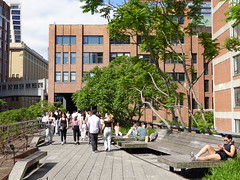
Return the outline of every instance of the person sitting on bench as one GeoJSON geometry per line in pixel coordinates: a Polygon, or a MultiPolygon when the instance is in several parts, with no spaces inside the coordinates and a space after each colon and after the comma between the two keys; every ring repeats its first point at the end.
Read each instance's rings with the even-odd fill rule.
{"type": "Polygon", "coordinates": [[[230,135],[228,135],[224,137],[224,145],[218,145],[218,150],[216,151],[212,146],[208,145],[205,146],[195,155],[194,156],[192,151],[191,153],[191,157],[193,161],[197,160],[199,161],[216,160],[227,160],[228,157],[234,157],[234,156],[236,152],[236,148],[233,143],[232,140],[232,136],[230,135]],[[206,152],[210,153],[206,156],[202,157],[200,156],[206,153],[206,152]]]}

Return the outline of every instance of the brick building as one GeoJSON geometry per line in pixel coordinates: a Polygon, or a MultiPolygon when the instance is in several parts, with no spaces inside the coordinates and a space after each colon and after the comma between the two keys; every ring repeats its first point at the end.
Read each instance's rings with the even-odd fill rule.
{"type": "MultiPolygon", "coordinates": [[[[96,66],[101,66],[99,67],[107,66],[111,60],[118,56],[139,56],[148,59],[150,55],[141,52],[138,45],[132,42],[137,42],[137,36],[125,43],[120,42],[115,39],[110,39],[107,30],[106,25],[60,25],[52,24],[49,28],[49,75],[48,98],[49,102],[62,101],[66,108],[71,111],[76,109],[71,99],[72,94],[83,87],[84,83],[82,81],[83,74],[89,71],[96,66]]],[[[201,77],[200,81],[194,87],[200,100],[206,109],[212,109],[212,72],[209,66],[209,70],[205,72],[205,75],[201,77]]],[[[201,73],[204,66],[203,59],[201,56],[202,49],[200,45],[199,46],[197,37],[186,37],[184,40],[184,45],[185,52],[190,52],[193,58],[194,67],[199,71],[196,73],[201,73]]],[[[175,64],[176,67],[177,77],[181,82],[185,80],[181,64],[175,64]]],[[[147,110],[143,117],[143,120],[154,121],[159,121],[151,111],[147,110]]],[[[172,61],[164,63],[161,63],[162,68],[164,65],[166,72],[171,72],[174,65],[172,61]]],[[[163,112],[164,117],[167,119],[171,119],[170,114],[163,112]]],[[[182,108],[182,113],[186,113],[186,109],[182,108]]],[[[186,101],[182,104],[186,106],[186,101]]]]}
{"type": "Polygon", "coordinates": [[[8,67],[9,61],[8,63],[9,55],[9,45],[10,27],[10,9],[8,5],[2,0],[0,0],[0,41],[1,39],[0,48],[0,82],[6,82],[8,78],[8,67]]]}
{"type": "MultiPolygon", "coordinates": [[[[215,127],[217,130],[226,131],[240,132],[240,52],[231,52],[226,49],[222,49],[218,57],[214,59],[213,64],[214,78],[214,102],[215,106],[214,111],[215,123],[215,127]]],[[[217,38],[219,43],[222,45],[224,44],[224,40],[228,37],[240,37],[240,25],[232,27],[233,22],[227,22],[223,20],[227,17],[223,14],[229,9],[229,5],[230,1],[223,1],[213,0],[212,3],[213,22],[213,26],[212,30],[213,38],[217,38]]]]}

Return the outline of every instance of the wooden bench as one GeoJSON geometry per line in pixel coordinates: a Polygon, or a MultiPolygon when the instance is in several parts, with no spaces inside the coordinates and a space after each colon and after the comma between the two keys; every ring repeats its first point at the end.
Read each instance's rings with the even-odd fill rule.
{"type": "Polygon", "coordinates": [[[34,165],[39,166],[39,160],[46,156],[47,156],[47,152],[43,151],[38,151],[16,162],[8,178],[8,180],[22,180],[24,177],[27,171],[30,167],[34,165]]]}
{"type": "MultiPolygon", "coordinates": [[[[194,152],[195,155],[203,147],[208,144],[216,148],[218,144],[223,144],[223,137],[218,136],[199,134],[186,132],[182,132],[163,130],[158,131],[158,137],[155,142],[149,142],[147,147],[154,150],[159,151],[166,155],[159,156],[158,161],[169,165],[171,172],[176,168],[183,170],[190,168],[207,168],[220,165],[222,161],[192,161],[190,157],[190,152],[194,152]]],[[[235,145],[238,152],[240,149],[240,139],[234,138],[235,145]]]]}

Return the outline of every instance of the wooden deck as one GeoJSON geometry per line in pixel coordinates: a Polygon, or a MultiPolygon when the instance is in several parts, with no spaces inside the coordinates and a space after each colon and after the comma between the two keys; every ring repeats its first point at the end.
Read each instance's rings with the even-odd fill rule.
{"type": "Polygon", "coordinates": [[[55,142],[51,145],[44,146],[40,147],[40,150],[49,152],[48,153],[47,157],[41,160],[40,163],[43,163],[40,169],[30,175],[25,179],[30,180],[35,180],[39,179],[44,180],[77,180],[75,179],[84,180],[125,180],[134,180],[132,179],[141,180],[179,180],[184,178],[164,169],[158,167],[151,164],[131,155],[124,151],[112,145],[112,152],[105,152],[104,149],[102,140],[99,140],[98,153],[92,153],[91,145],[89,145],[86,140],[79,145],[73,144],[72,130],[68,130],[67,143],[62,146],[60,143],[60,136],[55,136],[53,138],[55,142]]]}

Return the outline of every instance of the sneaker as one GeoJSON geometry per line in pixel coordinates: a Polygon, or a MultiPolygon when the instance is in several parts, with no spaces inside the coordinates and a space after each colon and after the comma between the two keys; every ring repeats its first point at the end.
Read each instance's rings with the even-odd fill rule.
{"type": "Polygon", "coordinates": [[[62,145],[65,143],[61,142],[61,146],[62,145]]]}
{"type": "Polygon", "coordinates": [[[194,155],[194,153],[192,152],[190,152],[190,158],[193,159],[194,155]]]}
{"type": "Polygon", "coordinates": [[[105,151],[108,151],[108,148],[106,148],[105,151]]]}
{"type": "Polygon", "coordinates": [[[77,142],[77,145],[80,145],[80,142],[77,142]]]}
{"type": "Polygon", "coordinates": [[[192,161],[196,161],[198,157],[199,156],[194,155],[194,158],[193,156],[192,161]]]}
{"type": "Polygon", "coordinates": [[[77,144],[76,140],[74,143],[75,144],[77,144]]]}

